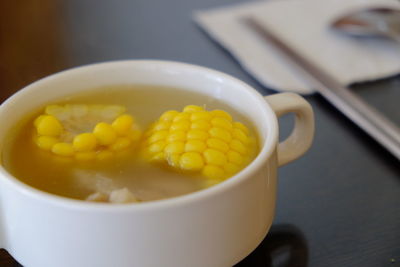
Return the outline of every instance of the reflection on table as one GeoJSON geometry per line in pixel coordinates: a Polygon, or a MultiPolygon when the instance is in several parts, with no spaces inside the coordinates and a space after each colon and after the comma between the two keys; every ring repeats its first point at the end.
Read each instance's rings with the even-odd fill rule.
{"type": "MultiPolygon", "coordinates": [[[[233,267],[306,267],[308,260],[308,249],[306,241],[302,233],[296,227],[291,225],[282,224],[280,225],[273,225],[265,239],[262,242],[251,254],[235,266],[233,267]]],[[[11,255],[4,250],[0,250],[0,267],[22,267],[19,263],[13,259],[11,255]]]]}
{"type": "Polygon", "coordinates": [[[233,267],[299,267],[303,267],[307,266],[308,258],[308,249],[306,241],[302,233],[296,227],[291,225],[282,224],[280,225],[273,225],[265,239],[262,242],[251,254],[235,266],[233,267]]]}

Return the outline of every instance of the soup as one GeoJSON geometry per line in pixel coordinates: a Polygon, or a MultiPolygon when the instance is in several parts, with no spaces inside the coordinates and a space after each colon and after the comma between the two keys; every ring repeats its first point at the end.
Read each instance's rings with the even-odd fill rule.
{"type": "MultiPolygon", "coordinates": [[[[248,119],[220,100],[201,94],[173,88],[136,85],[123,85],[96,89],[57,100],[29,114],[19,122],[9,134],[8,141],[2,153],[2,163],[9,172],[23,182],[38,189],[54,194],[75,199],[96,201],[125,202],[148,201],[169,198],[197,191],[227,179],[230,175],[217,176],[220,170],[234,168],[230,174],[236,173],[255,157],[258,151],[258,146],[254,129],[248,119]],[[84,151],[91,144],[90,134],[82,135],[83,142],[79,143],[73,135],[92,131],[96,134],[99,123],[98,118],[85,120],[84,127],[77,127],[74,121],[63,122],[62,127],[73,130],[66,131],[70,136],[62,135],[63,145],[50,143],[51,150],[45,149],[50,139],[45,135],[49,128],[41,131],[43,113],[70,106],[79,111],[78,107],[96,111],[106,109],[116,112],[123,128],[123,122],[134,118],[134,137],[117,139],[122,141],[108,144],[107,135],[96,135],[100,140],[101,145],[89,153],[84,151]],[[241,153],[249,144],[239,141],[244,131],[251,141],[251,151],[246,150],[246,164],[237,165],[238,161],[243,162],[241,153]],[[200,129],[206,117],[210,120],[209,129],[200,129]],[[68,150],[71,145],[67,142],[73,142],[74,146],[82,149],[75,153],[68,150]],[[162,144],[169,147],[158,151],[157,144],[162,144]],[[232,133],[227,138],[227,132],[224,127],[232,133]],[[174,162],[173,156],[177,156],[178,163],[174,162]],[[172,125],[172,116],[177,116],[174,121],[172,125]],[[120,112],[120,107],[127,108],[120,112]],[[205,131],[207,136],[201,136],[205,131]],[[180,115],[182,121],[177,120],[180,115]],[[194,121],[197,115],[199,120],[194,121]]],[[[116,126],[116,120],[113,116],[112,127],[116,126]]]]}

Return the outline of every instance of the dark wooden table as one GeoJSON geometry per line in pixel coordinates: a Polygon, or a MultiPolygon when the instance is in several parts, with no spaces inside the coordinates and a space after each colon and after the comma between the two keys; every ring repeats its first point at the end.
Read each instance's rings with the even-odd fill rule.
{"type": "MultiPolygon", "coordinates": [[[[304,266],[317,267],[357,266],[367,267],[400,266],[400,163],[317,94],[306,97],[316,112],[316,134],[313,147],[304,157],[280,169],[279,188],[276,217],[272,229],[261,245],[237,266],[243,267],[264,266],[304,266]]],[[[103,61],[123,59],[160,59],[181,61],[210,67],[238,77],[266,95],[275,91],[263,87],[242,70],[232,57],[218,45],[209,39],[192,21],[191,15],[194,10],[215,7],[233,3],[246,2],[239,0],[165,0],[67,0],[63,1],[47,0],[28,1],[16,0],[0,0],[0,103],[23,86],[47,75],[76,66],[103,61]]],[[[400,75],[386,79],[352,86],[364,99],[375,106],[400,125],[400,75]]],[[[19,266],[3,249],[0,253],[0,267],[19,266]]],[[[289,133],[294,119],[288,117],[280,120],[282,134],[289,133]]]]}

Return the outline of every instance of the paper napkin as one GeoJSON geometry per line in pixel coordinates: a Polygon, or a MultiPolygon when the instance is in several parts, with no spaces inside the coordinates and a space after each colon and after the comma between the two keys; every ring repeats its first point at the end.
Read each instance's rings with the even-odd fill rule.
{"type": "Polygon", "coordinates": [[[373,7],[389,7],[400,8],[400,2],[396,0],[266,0],[195,12],[194,19],[209,35],[227,49],[248,72],[266,87],[280,91],[291,91],[306,94],[313,92],[304,79],[277,53],[255,33],[242,23],[241,18],[251,16],[266,26],[286,43],[321,68],[329,73],[344,85],[358,82],[374,80],[394,75],[400,72],[400,45],[389,40],[378,38],[353,38],[333,30],[329,26],[333,19],[345,13],[362,8],[373,7]]]}

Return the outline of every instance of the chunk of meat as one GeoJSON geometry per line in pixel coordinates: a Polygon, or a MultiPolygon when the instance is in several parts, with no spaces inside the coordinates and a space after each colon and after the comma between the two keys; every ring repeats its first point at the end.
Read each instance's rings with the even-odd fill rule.
{"type": "Polygon", "coordinates": [[[138,202],[138,200],[130,190],[125,187],[125,188],[114,190],[110,193],[109,198],[109,202],[112,203],[127,203],[138,202]]]}

